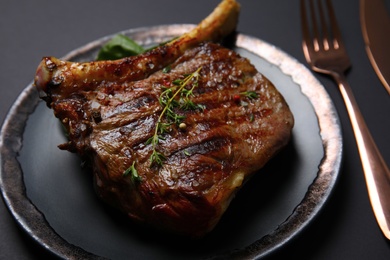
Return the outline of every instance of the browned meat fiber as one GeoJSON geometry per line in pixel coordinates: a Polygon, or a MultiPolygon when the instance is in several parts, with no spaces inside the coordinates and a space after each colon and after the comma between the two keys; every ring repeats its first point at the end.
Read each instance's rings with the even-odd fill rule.
{"type": "Polygon", "coordinates": [[[212,43],[204,43],[190,49],[163,69],[159,69],[142,77],[137,74],[136,79],[119,77],[120,71],[112,70],[115,76],[98,79],[83,78],[81,74],[93,70],[95,74],[109,62],[81,64],[60,61],[53,58],[45,58],[39,67],[36,78],[37,87],[46,92],[45,100],[69,132],[69,141],[60,147],[87,157],[93,165],[94,180],[97,193],[103,200],[125,212],[132,219],[150,224],[159,228],[194,237],[201,237],[213,229],[227,208],[235,193],[251,175],[259,170],[282,148],[288,143],[293,125],[293,117],[284,99],[271,82],[258,72],[250,62],[233,51],[212,43]],[[69,73],[71,68],[81,73],[69,73]]]}

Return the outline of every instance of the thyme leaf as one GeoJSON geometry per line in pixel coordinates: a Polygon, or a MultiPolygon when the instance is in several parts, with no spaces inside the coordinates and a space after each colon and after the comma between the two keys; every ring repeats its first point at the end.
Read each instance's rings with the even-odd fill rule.
{"type": "Polygon", "coordinates": [[[169,64],[167,67],[163,68],[162,72],[166,74],[167,72],[168,74],[171,70],[171,66],[169,64]]]}
{"type": "Polygon", "coordinates": [[[254,99],[258,98],[258,94],[254,91],[244,91],[246,92],[242,92],[239,94],[245,96],[250,99],[254,99]]]}
{"type": "Polygon", "coordinates": [[[155,164],[159,166],[162,166],[164,160],[165,162],[166,158],[163,154],[159,152],[155,149],[154,149],[151,156],[150,157],[150,166],[153,166],[155,164]]]}
{"type": "Polygon", "coordinates": [[[138,174],[138,172],[135,167],[135,161],[133,161],[133,164],[123,173],[123,177],[124,175],[125,177],[129,175],[130,173],[131,179],[134,182],[132,183],[137,183],[142,181],[141,177],[138,174]]]}

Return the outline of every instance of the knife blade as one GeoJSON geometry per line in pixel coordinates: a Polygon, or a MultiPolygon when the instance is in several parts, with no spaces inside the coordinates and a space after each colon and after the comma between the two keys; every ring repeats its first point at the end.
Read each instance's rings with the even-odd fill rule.
{"type": "Polygon", "coordinates": [[[360,21],[367,54],[374,69],[380,80],[390,95],[390,18],[384,0],[360,0],[360,21]]]}

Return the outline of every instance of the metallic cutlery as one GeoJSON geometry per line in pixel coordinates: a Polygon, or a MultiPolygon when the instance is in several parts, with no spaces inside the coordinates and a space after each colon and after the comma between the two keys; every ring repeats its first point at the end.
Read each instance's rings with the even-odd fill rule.
{"type": "Polygon", "coordinates": [[[325,6],[322,0],[301,0],[301,7],[303,42],[303,49],[307,62],[314,71],[331,76],[337,83],[347,109],[355,136],[364,172],[369,196],[373,210],[380,228],[387,239],[390,239],[390,173],[389,169],[381,155],[367,127],[354,96],[345,76],[345,71],[351,66],[341,35],[336,19],[332,5],[331,0],[324,0],[325,6]]]}

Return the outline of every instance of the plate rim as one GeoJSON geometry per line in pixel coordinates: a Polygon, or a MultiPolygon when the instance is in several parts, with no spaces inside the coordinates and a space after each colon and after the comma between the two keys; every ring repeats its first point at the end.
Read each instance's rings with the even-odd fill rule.
{"type": "MultiPolygon", "coordinates": [[[[309,187],[303,199],[296,207],[290,216],[272,232],[244,248],[232,251],[224,255],[216,256],[215,258],[235,257],[260,258],[278,250],[295,237],[311,223],[323,207],[333,190],[339,174],[343,157],[343,149],[341,127],[336,109],[330,97],[322,85],[306,67],[297,60],[277,47],[253,36],[242,34],[238,32],[236,36],[236,47],[242,47],[281,69],[284,74],[291,77],[311,103],[317,117],[324,153],[316,178],[309,187]],[[301,72],[293,75],[289,74],[292,66],[301,72]],[[308,202],[315,204],[312,208],[307,206],[308,202]]],[[[0,159],[1,163],[0,176],[0,188],[4,202],[12,216],[27,234],[50,252],[62,258],[76,257],[99,259],[103,258],[67,242],[49,225],[44,216],[39,210],[28,198],[25,191],[22,169],[18,161],[18,153],[21,149],[23,144],[22,138],[26,121],[39,103],[39,94],[31,82],[20,94],[9,110],[1,128],[0,137],[0,159]],[[37,221],[30,221],[32,217],[37,221]],[[42,225],[35,225],[38,221],[42,225]],[[24,209],[21,213],[20,209],[24,209]]],[[[180,35],[196,26],[191,24],[171,24],[129,29],[97,39],[66,54],[62,59],[70,60],[105,43],[115,35],[119,33],[130,35],[137,34],[140,38],[144,37],[147,45],[148,38],[167,37],[168,30],[171,34],[180,35]]]]}

